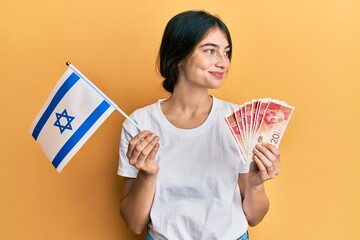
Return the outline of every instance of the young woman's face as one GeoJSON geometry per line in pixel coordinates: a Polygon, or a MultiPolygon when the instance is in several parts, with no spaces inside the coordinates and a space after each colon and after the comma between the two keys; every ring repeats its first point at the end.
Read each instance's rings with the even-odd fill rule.
{"type": "Polygon", "coordinates": [[[212,28],[198,44],[194,49],[194,50],[187,58],[180,62],[179,67],[179,77],[178,82],[181,84],[189,84],[194,87],[210,89],[215,89],[220,87],[230,65],[229,52],[230,54],[230,47],[226,36],[224,32],[218,28],[212,28]]]}

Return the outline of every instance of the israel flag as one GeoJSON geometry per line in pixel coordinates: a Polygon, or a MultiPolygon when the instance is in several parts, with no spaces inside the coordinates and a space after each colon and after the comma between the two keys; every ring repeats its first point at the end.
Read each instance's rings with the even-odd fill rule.
{"type": "Polygon", "coordinates": [[[33,122],[30,131],[33,136],[59,173],[69,161],[97,129],[117,107],[114,103],[72,65],[70,63],[69,67],[59,80],[55,86],[42,109],[33,122]]]}

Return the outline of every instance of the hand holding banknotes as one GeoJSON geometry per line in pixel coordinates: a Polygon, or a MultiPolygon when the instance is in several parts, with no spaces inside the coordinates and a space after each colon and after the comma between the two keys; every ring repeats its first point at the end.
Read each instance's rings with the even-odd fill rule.
{"type": "Polygon", "coordinates": [[[249,173],[249,184],[256,186],[261,184],[265,181],[273,178],[280,173],[280,155],[278,147],[295,107],[289,105],[282,101],[265,98],[250,101],[243,104],[231,114],[225,117],[225,119],[237,145],[241,156],[244,162],[251,162],[249,173]]]}
{"type": "Polygon", "coordinates": [[[149,175],[153,175],[158,173],[159,169],[158,164],[156,160],[156,155],[160,146],[159,142],[159,137],[153,133],[149,131],[142,131],[130,140],[128,147],[127,156],[129,160],[129,163],[135,167],[139,170],[149,175]]]}
{"type": "Polygon", "coordinates": [[[253,162],[251,162],[250,167],[248,180],[248,184],[253,186],[257,186],[261,184],[267,180],[272,179],[280,173],[280,155],[279,151],[276,146],[269,143],[264,142],[260,144],[256,144],[253,150],[253,162]]]}

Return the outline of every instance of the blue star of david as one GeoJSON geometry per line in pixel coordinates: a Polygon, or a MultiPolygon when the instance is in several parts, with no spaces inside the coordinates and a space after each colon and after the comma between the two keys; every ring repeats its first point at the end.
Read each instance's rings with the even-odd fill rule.
{"type": "Polygon", "coordinates": [[[66,129],[71,130],[72,130],[71,122],[73,121],[75,117],[71,116],[69,116],[66,109],[64,109],[64,111],[60,114],[61,113],[56,113],[56,117],[57,119],[53,126],[55,126],[59,127],[61,135],[66,129]],[[62,124],[61,119],[64,118],[65,118],[67,123],[64,125],[62,124]]]}

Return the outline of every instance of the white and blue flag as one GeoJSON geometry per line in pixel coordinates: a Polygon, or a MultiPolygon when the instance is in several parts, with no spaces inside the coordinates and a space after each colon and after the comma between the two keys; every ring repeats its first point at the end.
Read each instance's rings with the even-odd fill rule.
{"type": "Polygon", "coordinates": [[[114,103],[72,65],[70,63],[69,67],[59,80],[55,86],[42,109],[33,122],[30,131],[33,136],[59,173],[82,146],[113,111],[118,108],[114,103]]]}

